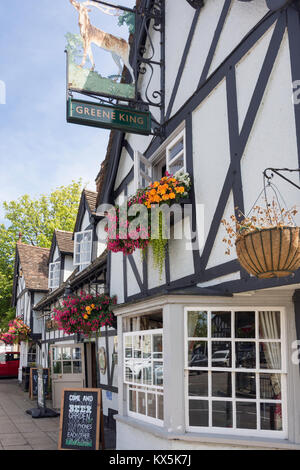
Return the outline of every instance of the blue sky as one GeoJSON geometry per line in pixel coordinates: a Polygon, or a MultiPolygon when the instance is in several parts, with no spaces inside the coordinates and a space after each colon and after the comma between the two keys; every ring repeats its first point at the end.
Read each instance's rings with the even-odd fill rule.
{"type": "MultiPolygon", "coordinates": [[[[95,178],[105,155],[109,131],[66,123],[65,108],[66,87],[65,44],[65,36],[66,32],[79,33],[77,13],[68,0],[10,0],[0,2],[0,79],[6,83],[6,105],[0,104],[0,222],[3,222],[2,202],[15,199],[21,195],[27,193],[34,197],[42,193],[47,193],[58,186],[67,184],[82,177],[88,188],[95,190],[95,178]]],[[[117,35],[117,31],[110,31],[112,18],[93,9],[91,19],[94,24],[100,21],[102,28],[117,35]]],[[[110,1],[132,7],[134,0],[110,1]]],[[[105,60],[109,60],[109,54],[104,51],[105,60]]]]}

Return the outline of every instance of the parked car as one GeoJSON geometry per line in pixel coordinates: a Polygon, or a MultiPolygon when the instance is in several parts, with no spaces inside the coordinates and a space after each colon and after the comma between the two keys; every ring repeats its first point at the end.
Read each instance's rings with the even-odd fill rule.
{"type": "Polygon", "coordinates": [[[212,355],[212,367],[230,367],[231,363],[231,355],[229,350],[218,350],[220,351],[215,351],[212,355]]]}
{"type": "Polygon", "coordinates": [[[20,353],[18,352],[2,352],[4,353],[0,353],[0,378],[3,377],[18,377],[19,361],[20,357],[20,353]]]}
{"type": "Polygon", "coordinates": [[[208,357],[204,354],[203,354],[199,351],[195,351],[197,352],[194,352],[191,358],[189,365],[189,367],[207,367],[208,365],[208,357]]]}

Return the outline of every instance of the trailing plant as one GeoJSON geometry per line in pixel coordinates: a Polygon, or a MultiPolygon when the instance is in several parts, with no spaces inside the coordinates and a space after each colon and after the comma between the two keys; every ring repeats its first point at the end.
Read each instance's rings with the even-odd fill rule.
{"type": "Polygon", "coordinates": [[[165,204],[170,206],[175,203],[179,203],[183,199],[188,197],[191,186],[191,181],[188,173],[180,171],[173,176],[166,172],[165,176],[158,181],[151,183],[148,187],[138,190],[136,194],[127,200],[127,213],[133,205],[141,205],[147,208],[146,218],[142,219],[142,221],[134,230],[130,230],[130,223],[134,220],[136,216],[127,216],[126,220],[120,216],[121,210],[119,206],[115,206],[115,210],[108,214],[109,223],[106,229],[108,236],[108,242],[107,247],[109,251],[118,252],[122,252],[126,255],[131,254],[137,249],[141,249],[144,253],[149,244],[152,248],[154,268],[158,269],[160,276],[162,275],[168,239],[163,216],[161,210],[154,226],[152,226],[152,210],[160,207],[165,204]]]}
{"type": "Polygon", "coordinates": [[[159,213],[158,230],[158,234],[154,238],[152,233],[152,236],[150,241],[152,250],[153,258],[153,264],[154,268],[158,270],[161,279],[162,275],[165,259],[167,245],[168,241],[164,233],[164,220],[161,212],[159,213]]]}
{"type": "Polygon", "coordinates": [[[297,226],[293,218],[298,212],[295,206],[288,210],[286,209],[280,208],[274,199],[271,204],[268,204],[265,208],[258,205],[254,207],[250,216],[245,216],[240,210],[237,215],[231,215],[229,222],[224,218],[221,222],[224,226],[227,233],[227,236],[223,238],[223,242],[228,245],[225,254],[229,255],[235,243],[251,232],[258,232],[265,229],[272,228],[296,227],[297,226]]]}
{"type": "Polygon", "coordinates": [[[76,333],[90,334],[99,331],[102,326],[112,326],[114,318],[112,311],[112,306],[116,304],[116,297],[111,297],[105,294],[97,294],[95,295],[87,294],[83,291],[78,295],[69,297],[65,300],[63,300],[61,305],[57,308],[52,309],[55,315],[53,319],[57,324],[59,330],[63,330],[68,335],[76,333]]]}

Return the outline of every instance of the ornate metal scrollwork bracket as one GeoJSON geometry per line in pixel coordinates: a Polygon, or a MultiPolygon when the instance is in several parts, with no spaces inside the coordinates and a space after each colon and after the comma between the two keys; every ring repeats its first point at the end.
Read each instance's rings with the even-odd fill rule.
{"type": "Polygon", "coordinates": [[[154,125],[153,130],[154,135],[163,135],[163,125],[165,114],[165,0],[144,1],[136,10],[138,28],[136,36],[135,54],[136,74],[136,83],[140,82],[140,87],[137,102],[134,104],[142,109],[147,109],[154,107],[160,109],[160,122],[153,118],[154,125]],[[160,35],[159,47],[155,46],[153,39],[153,30],[160,35]],[[160,76],[160,87],[158,90],[155,85],[158,76],[160,76]]]}

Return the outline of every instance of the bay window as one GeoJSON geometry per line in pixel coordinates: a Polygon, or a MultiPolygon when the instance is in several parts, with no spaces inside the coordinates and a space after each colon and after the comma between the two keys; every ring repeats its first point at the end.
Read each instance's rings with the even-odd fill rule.
{"type": "Polygon", "coordinates": [[[286,380],[284,339],[284,312],[279,309],[274,311],[249,309],[221,310],[185,308],[186,341],[185,354],[186,418],[189,431],[209,430],[217,432],[225,432],[249,435],[261,434],[281,438],[286,436],[286,380]]]}
{"type": "Polygon", "coordinates": [[[124,382],[127,388],[127,402],[128,406],[127,411],[129,416],[135,417],[162,426],[163,424],[163,342],[162,329],[151,329],[153,330],[124,333],[124,382]]]}

